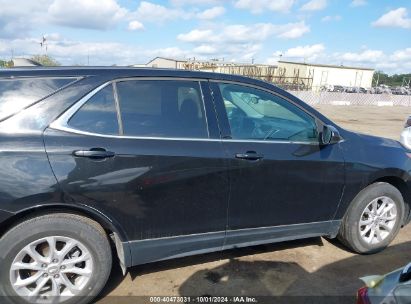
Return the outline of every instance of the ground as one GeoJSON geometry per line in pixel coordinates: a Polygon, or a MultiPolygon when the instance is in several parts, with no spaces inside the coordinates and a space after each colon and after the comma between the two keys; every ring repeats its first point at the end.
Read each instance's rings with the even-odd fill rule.
{"type": "MultiPolygon", "coordinates": [[[[201,295],[252,296],[299,296],[297,302],[308,296],[354,296],[357,289],[364,285],[358,278],[365,275],[384,274],[411,262],[411,224],[402,230],[391,246],[381,253],[366,256],[353,254],[336,241],[319,238],[273,244],[233,250],[149,264],[131,268],[124,278],[118,267],[114,267],[113,272],[108,284],[99,300],[99,303],[148,303],[149,298],[136,298],[132,296],[197,296],[201,295]]],[[[328,117],[347,129],[375,135],[398,139],[406,118],[411,112],[411,108],[403,107],[386,107],[318,106],[317,109],[328,117]]],[[[344,302],[353,303],[354,298],[337,298],[344,302]]],[[[268,303],[273,302],[272,298],[263,298],[259,303],[263,301],[268,303]]],[[[335,303],[336,298],[329,297],[329,302],[335,303]]],[[[313,297],[311,303],[317,303],[318,298],[313,297]]],[[[289,304],[294,297],[283,302],[289,304]]]]}

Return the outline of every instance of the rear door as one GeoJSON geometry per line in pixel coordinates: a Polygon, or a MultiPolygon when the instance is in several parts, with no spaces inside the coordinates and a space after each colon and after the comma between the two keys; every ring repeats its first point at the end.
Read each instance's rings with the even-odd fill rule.
{"type": "Polygon", "coordinates": [[[133,264],[137,264],[195,251],[220,249],[223,243],[227,217],[228,189],[229,185],[226,168],[213,106],[210,102],[209,89],[203,94],[203,82],[194,80],[151,79],[126,79],[110,83],[88,96],[67,112],[45,132],[46,149],[53,169],[63,190],[77,203],[85,204],[102,212],[121,224],[135,249],[133,264]]]}

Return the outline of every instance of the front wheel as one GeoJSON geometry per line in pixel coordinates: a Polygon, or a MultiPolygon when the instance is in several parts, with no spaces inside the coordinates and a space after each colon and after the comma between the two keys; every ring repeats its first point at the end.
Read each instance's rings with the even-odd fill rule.
{"type": "Polygon", "coordinates": [[[403,198],[399,190],[390,184],[382,182],[377,182],[363,189],[355,198],[348,209],[341,226],[338,237],[342,243],[353,250],[358,253],[374,253],[382,250],[388,246],[398,233],[401,226],[404,213],[404,203],[403,198]]]}
{"type": "Polygon", "coordinates": [[[97,223],[87,218],[78,215],[61,213],[57,213],[33,218],[23,222],[8,231],[0,240],[0,295],[12,303],[89,303],[103,288],[110,274],[112,260],[110,244],[102,227],[97,223]]]}

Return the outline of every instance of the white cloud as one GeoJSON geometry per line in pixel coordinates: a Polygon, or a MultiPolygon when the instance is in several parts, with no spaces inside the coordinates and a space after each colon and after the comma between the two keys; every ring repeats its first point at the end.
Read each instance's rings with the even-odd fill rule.
{"type": "Polygon", "coordinates": [[[339,15],[331,16],[329,15],[324,17],[320,20],[324,22],[339,21],[343,18],[339,15]]]}
{"type": "Polygon", "coordinates": [[[25,1],[26,0],[13,0],[12,4],[9,0],[0,0],[0,38],[10,38],[23,37],[27,35],[27,33],[31,31],[34,24],[43,24],[44,16],[44,8],[49,6],[51,0],[25,1]]]}
{"type": "Polygon", "coordinates": [[[352,7],[358,7],[363,6],[367,4],[367,1],[365,0],[353,0],[350,5],[352,7]]]}
{"type": "Polygon", "coordinates": [[[292,23],[281,25],[277,25],[270,23],[261,23],[250,25],[244,25],[240,24],[234,25],[229,25],[215,30],[207,29],[206,30],[196,29],[184,34],[179,34],[177,38],[182,41],[196,43],[200,44],[209,43],[229,44],[232,43],[250,43],[263,41],[272,36],[275,36],[279,38],[290,39],[298,38],[310,31],[309,27],[303,22],[296,23],[292,23]]]}
{"type": "Polygon", "coordinates": [[[280,27],[280,34],[277,36],[280,38],[291,39],[295,39],[301,37],[305,34],[309,32],[310,32],[310,28],[304,23],[306,22],[298,22],[300,23],[287,24],[280,27]]]}
{"type": "Polygon", "coordinates": [[[323,10],[327,5],[327,0],[311,0],[303,5],[301,8],[301,10],[306,11],[314,11],[323,10]]]}
{"type": "Polygon", "coordinates": [[[85,1],[81,0],[54,0],[48,9],[48,15],[52,22],[56,24],[70,27],[85,28],[103,30],[107,29],[112,26],[120,20],[126,15],[127,10],[119,6],[115,0],[89,0],[85,1]]]}
{"type": "Polygon", "coordinates": [[[186,42],[207,42],[211,41],[214,35],[213,31],[211,30],[201,30],[195,29],[185,34],[180,34],[176,37],[180,40],[186,42]]]}
{"type": "Polygon", "coordinates": [[[359,62],[374,63],[379,61],[385,57],[384,52],[380,50],[364,50],[364,51],[356,53],[350,52],[344,53],[339,56],[343,61],[355,62],[359,62]]]}
{"type": "Polygon", "coordinates": [[[197,5],[204,4],[210,4],[218,2],[216,1],[201,1],[198,3],[193,1],[183,0],[185,1],[179,0],[181,1],[174,1],[175,7],[167,7],[163,5],[158,4],[146,1],[141,1],[139,5],[135,11],[130,13],[129,15],[131,18],[149,22],[162,24],[168,21],[171,21],[179,19],[187,20],[196,18],[204,20],[209,20],[217,18],[225,13],[225,8],[222,6],[215,6],[200,12],[198,8],[194,7],[190,9],[185,9],[179,6],[186,4],[192,4],[196,3],[197,5]]]}
{"type": "Polygon", "coordinates": [[[139,20],[151,22],[156,23],[163,23],[170,20],[174,20],[179,18],[184,19],[190,19],[193,15],[179,8],[169,8],[162,5],[157,4],[145,1],[142,1],[135,12],[131,13],[132,16],[139,20]]]}
{"type": "Polygon", "coordinates": [[[201,45],[193,49],[194,52],[199,54],[202,55],[211,55],[216,54],[218,53],[218,49],[212,46],[208,45],[201,45]]]}
{"type": "Polygon", "coordinates": [[[323,44],[315,44],[313,45],[299,46],[292,48],[288,49],[284,54],[283,56],[287,57],[296,58],[306,58],[313,59],[317,57],[320,54],[324,52],[325,48],[323,44]]]}
{"type": "Polygon", "coordinates": [[[224,14],[225,12],[225,8],[221,6],[216,6],[197,14],[197,18],[201,19],[208,20],[214,19],[224,14]]]}
{"type": "Polygon", "coordinates": [[[372,23],[373,26],[378,27],[398,27],[407,29],[411,28],[411,18],[407,18],[408,16],[408,12],[406,8],[402,7],[394,10],[392,10],[382,16],[376,21],[372,23]]]}
{"type": "Polygon", "coordinates": [[[136,20],[129,22],[128,29],[128,30],[133,31],[138,30],[142,30],[144,29],[144,25],[140,22],[136,20]]]}
{"type": "Polygon", "coordinates": [[[309,45],[293,47],[284,51],[277,51],[273,53],[271,57],[266,60],[267,63],[272,64],[277,64],[278,60],[286,60],[303,61],[307,61],[312,62],[316,60],[320,57],[324,57],[325,46],[322,44],[315,44],[313,45],[309,45]]]}
{"type": "Polygon", "coordinates": [[[411,61],[411,48],[407,48],[405,49],[396,51],[392,54],[390,59],[396,61],[411,61]]]}
{"type": "Polygon", "coordinates": [[[171,3],[175,6],[194,5],[198,6],[199,5],[208,5],[210,6],[215,5],[222,4],[227,1],[221,0],[171,0],[171,3]]]}
{"type": "Polygon", "coordinates": [[[277,12],[288,12],[291,8],[293,5],[295,1],[293,0],[275,0],[277,1],[269,0],[237,0],[233,3],[236,8],[249,10],[253,13],[261,13],[266,10],[269,10],[277,12]]]}

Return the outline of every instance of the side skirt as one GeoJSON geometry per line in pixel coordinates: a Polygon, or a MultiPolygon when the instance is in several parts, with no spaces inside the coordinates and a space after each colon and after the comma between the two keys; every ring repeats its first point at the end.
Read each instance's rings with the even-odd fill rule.
{"type": "Polygon", "coordinates": [[[132,258],[129,266],[133,266],[152,262],[218,251],[235,248],[237,248],[299,239],[322,236],[335,237],[342,221],[326,221],[321,222],[280,226],[232,230],[199,234],[133,241],[127,243],[131,251],[132,258]]]}

